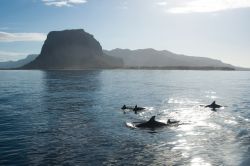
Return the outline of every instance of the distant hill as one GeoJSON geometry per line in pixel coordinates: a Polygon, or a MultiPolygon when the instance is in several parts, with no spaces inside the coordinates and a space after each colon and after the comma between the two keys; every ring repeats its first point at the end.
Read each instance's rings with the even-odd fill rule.
{"type": "Polygon", "coordinates": [[[49,33],[46,40],[43,45],[40,55],[33,61],[22,67],[21,69],[80,69],[103,68],[113,68],[122,67],[123,63],[121,59],[103,54],[102,48],[99,42],[90,34],[86,32],[82,29],[77,29],[75,30],[53,31],[49,33]]]}
{"type": "Polygon", "coordinates": [[[157,69],[181,69],[186,70],[184,69],[211,70],[233,70],[236,68],[230,64],[226,64],[218,60],[202,57],[195,57],[178,54],[173,53],[169,51],[163,50],[164,51],[159,51],[152,49],[140,49],[136,50],[122,49],[115,49],[110,51],[106,50],[105,49],[105,54],[109,55],[123,59],[124,65],[127,68],[134,68],[157,69]]]}
{"type": "Polygon", "coordinates": [[[91,69],[109,69],[113,68],[134,69],[155,69],[178,70],[249,70],[249,69],[237,67],[222,62],[222,61],[210,58],[189,56],[178,54],[165,50],[160,51],[149,48],[150,49],[141,49],[135,50],[125,49],[103,50],[99,42],[90,34],[81,29],[74,29],[76,30],[53,31],[49,33],[43,45],[40,55],[31,55],[24,59],[18,61],[0,62],[0,69],[14,68],[19,69],[91,69]]]}
{"type": "Polygon", "coordinates": [[[17,68],[22,67],[22,66],[27,64],[33,61],[38,55],[36,54],[31,54],[33,55],[29,55],[25,58],[20,60],[14,61],[12,61],[0,62],[0,69],[6,69],[17,68]]]}

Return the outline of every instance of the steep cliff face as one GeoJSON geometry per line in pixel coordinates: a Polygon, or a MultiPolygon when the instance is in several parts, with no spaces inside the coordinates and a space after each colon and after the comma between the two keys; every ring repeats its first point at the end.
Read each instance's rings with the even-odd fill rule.
{"type": "Polygon", "coordinates": [[[28,69],[78,69],[99,68],[111,68],[122,67],[123,64],[121,59],[108,56],[103,54],[101,45],[92,35],[88,33],[81,29],[75,30],[53,31],[49,33],[45,42],[42,48],[41,53],[34,61],[22,67],[28,69]]]}

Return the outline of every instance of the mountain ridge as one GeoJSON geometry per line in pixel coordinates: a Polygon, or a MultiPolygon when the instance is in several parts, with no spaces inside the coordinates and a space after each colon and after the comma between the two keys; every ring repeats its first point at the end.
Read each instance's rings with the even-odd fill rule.
{"type": "Polygon", "coordinates": [[[10,61],[0,62],[0,69],[10,69],[19,68],[33,61],[38,55],[39,54],[29,54],[31,55],[27,55],[25,58],[14,61],[10,61]]]}
{"type": "Polygon", "coordinates": [[[228,64],[222,62],[222,61],[205,57],[197,57],[174,53],[167,50],[156,50],[151,48],[141,49],[132,50],[128,49],[124,49],[116,48],[117,49],[109,50],[104,50],[105,53],[109,55],[123,59],[125,67],[129,68],[133,67],[144,68],[151,68],[153,67],[160,68],[183,67],[187,67],[191,68],[192,67],[196,68],[207,67],[222,68],[220,67],[227,68],[236,68],[232,65],[228,64]]]}
{"type": "Polygon", "coordinates": [[[247,68],[238,67],[225,63],[220,60],[203,57],[188,56],[183,54],[179,54],[166,50],[156,50],[152,48],[138,49],[133,50],[117,48],[112,50],[103,50],[101,44],[95,39],[93,35],[86,32],[82,29],[71,29],[73,30],[53,31],[49,32],[39,55],[35,55],[16,61],[4,62],[0,62],[0,69],[34,69],[51,70],[92,69],[111,69],[115,68],[122,69],[149,69],[178,70],[250,70],[247,68]]]}

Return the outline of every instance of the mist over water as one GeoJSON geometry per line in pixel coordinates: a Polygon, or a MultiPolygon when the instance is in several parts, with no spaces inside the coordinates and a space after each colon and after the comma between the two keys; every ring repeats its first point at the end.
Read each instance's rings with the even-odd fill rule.
{"type": "Polygon", "coordinates": [[[177,71],[143,70],[91,70],[87,71],[0,71],[0,165],[189,165],[193,166],[198,165],[250,165],[250,77],[249,72],[221,71],[177,71]],[[153,131],[145,129],[131,129],[124,124],[146,120],[155,114],[158,121],[165,122],[169,119],[173,119],[181,121],[183,125],[153,131]],[[146,111],[136,115],[131,112],[125,114],[120,109],[123,104],[134,106],[135,105],[147,107],[146,111]],[[213,112],[206,108],[200,107],[200,105],[210,104],[214,99],[220,105],[228,106],[213,112]]]}

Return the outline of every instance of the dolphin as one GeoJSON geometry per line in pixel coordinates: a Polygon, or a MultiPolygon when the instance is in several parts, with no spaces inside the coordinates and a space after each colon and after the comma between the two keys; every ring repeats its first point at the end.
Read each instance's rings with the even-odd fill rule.
{"type": "Polygon", "coordinates": [[[128,107],[130,106],[122,105],[124,106],[120,108],[123,110],[127,109],[131,109],[131,110],[135,108],[131,107],[128,107]]]}
{"type": "Polygon", "coordinates": [[[152,116],[149,121],[136,125],[136,127],[141,128],[157,128],[167,126],[168,124],[156,121],[155,118],[155,116],[152,116]]]}
{"type": "Polygon", "coordinates": [[[133,109],[133,110],[135,113],[136,115],[138,111],[141,111],[147,109],[143,107],[139,107],[136,105],[133,109]]]}
{"type": "Polygon", "coordinates": [[[167,124],[170,125],[179,124],[180,121],[172,121],[169,119],[168,118],[167,124]]]}
{"type": "Polygon", "coordinates": [[[216,110],[218,108],[224,107],[215,103],[217,102],[213,101],[212,104],[204,106],[207,108],[207,107],[213,109],[211,110],[216,110]]]}

